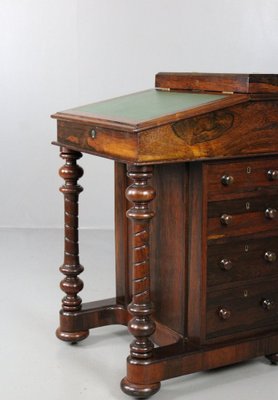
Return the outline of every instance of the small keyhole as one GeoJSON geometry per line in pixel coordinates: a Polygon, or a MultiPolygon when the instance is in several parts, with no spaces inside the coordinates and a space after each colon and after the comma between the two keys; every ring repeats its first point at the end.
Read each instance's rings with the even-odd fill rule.
{"type": "Polygon", "coordinates": [[[252,170],[250,166],[248,166],[246,170],[247,174],[251,174],[252,170]]]}
{"type": "Polygon", "coordinates": [[[248,252],[249,250],[249,246],[247,245],[246,244],[244,248],[245,252],[248,252]]]}
{"type": "Polygon", "coordinates": [[[244,290],[244,293],[243,294],[246,299],[248,296],[248,290],[244,290]]]}
{"type": "Polygon", "coordinates": [[[94,129],[92,129],[90,133],[91,138],[94,139],[96,138],[96,130],[94,129]]]}
{"type": "Polygon", "coordinates": [[[249,210],[250,208],[250,202],[246,202],[246,210],[249,210]]]}

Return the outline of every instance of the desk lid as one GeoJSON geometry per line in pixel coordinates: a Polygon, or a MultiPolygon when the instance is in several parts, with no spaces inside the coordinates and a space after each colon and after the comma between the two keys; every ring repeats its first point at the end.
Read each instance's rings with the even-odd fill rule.
{"type": "Polygon", "coordinates": [[[278,154],[278,75],[240,74],[159,73],[156,77],[156,88],[64,111],[52,116],[58,120],[58,140],[55,144],[115,159],[123,162],[144,163],[170,162],[253,156],[261,154],[278,154]]]}
{"type": "Polygon", "coordinates": [[[216,93],[199,93],[179,91],[167,91],[156,89],[151,89],[144,91],[135,93],[100,102],[94,103],[57,113],[52,117],[62,120],[78,121],[117,128],[122,128],[126,130],[140,130],[145,129],[181,119],[212,111],[245,101],[249,98],[245,95],[216,93]]]}

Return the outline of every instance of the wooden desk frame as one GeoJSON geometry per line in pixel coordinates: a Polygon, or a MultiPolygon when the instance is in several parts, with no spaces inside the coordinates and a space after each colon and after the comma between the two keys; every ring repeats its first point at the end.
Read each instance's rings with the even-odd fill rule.
{"type": "MultiPolygon", "coordinates": [[[[144,153],[139,151],[134,156],[127,152],[121,157],[113,154],[113,142],[112,151],[102,154],[103,150],[90,149],[78,141],[79,136],[74,136],[69,128],[79,118],[56,114],[58,121],[58,140],[55,144],[61,146],[61,156],[65,163],[60,170],[60,176],[66,181],[60,189],[64,196],[65,206],[65,240],[64,263],[59,269],[65,276],[61,283],[61,288],[66,294],[62,302],[62,309],[60,313],[60,325],[56,333],[59,339],[73,343],[85,339],[89,334],[89,329],[112,324],[126,325],[134,338],[130,346],[130,354],[127,360],[127,374],[121,383],[122,391],[137,398],[147,398],[159,390],[161,381],[181,375],[210,369],[265,355],[274,363],[278,363],[278,328],[266,332],[239,337],[229,340],[209,343],[194,335],[200,328],[195,320],[190,337],[158,321],[153,318],[155,306],[151,300],[151,279],[154,259],[150,254],[152,220],[156,218],[152,203],[156,196],[156,188],[153,184],[153,173],[155,164],[174,162],[173,154],[166,155],[169,131],[168,124],[174,124],[175,132],[182,135],[184,130],[184,125],[175,125],[185,118],[185,114],[176,115],[170,119],[165,117],[158,133],[165,139],[166,147],[159,147],[157,154],[148,140],[148,129],[155,130],[160,126],[158,121],[134,127],[125,126],[127,141],[137,132],[141,136],[144,153]],[[116,279],[116,298],[84,304],[78,294],[83,289],[83,283],[79,276],[83,268],[79,261],[78,232],[78,198],[83,188],[77,183],[83,174],[83,170],[77,163],[83,151],[116,159],[116,250],[117,256],[116,279]],[[129,227],[124,223],[122,216],[127,209],[126,215],[130,221],[129,227]],[[131,272],[126,268],[127,258],[131,260],[131,272]],[[130,249],[126,248],[125,238],[129,239],[130,249]],[[160,346],[155,348],[154,342],[160,346]]],[[[215,90],[215,85],[224,89],[237,89],[237,94],[225,101],[225,115],[219,119],[227,124],[226,113],[245,109],[241,108],[241,102],[249,101],[249,111],[255,115],[261,106],[267,112],[277,109],[277,102],[268,103],[270,99],[277,99],[277,77],[274,83],[269,77],[255,75],[227,76],[221,75],[217,77],[204,74],[198,77],[198,90],[215,90]],[[263,96],[259,90],[265,91],[263,96]]],[[[198,154],[199,159],[221,158],[220,154],[223,149],[223,142],[218,144],[217,135],[213,137],[202,137],[197,144],[193,141],[185,143],[194,150],[194,146],[199,146],[199,152],[189,151],[183,157],[178,154],[176,162],[190,162],[198,154]],[[208,155],[207,141],[212,143],[215,138],[216,143],[213,149],[215,154],[208,155]]],[[[169,88],[188,90],[196,89],[193,78],[194,74],[157,74],[156,86],[165,85],[169,88]]],[[[238,143],[230,150],[228,158],[261,154],[255,139],[243,155],[238,143]]],[[[200,280],[199,272],[192,269],[189,281],[192,288],[189,295],[189,303],[201,295],[197,287],[200,280]]],[[[200,183],[197,166],[191,173],[191,199],[186,199],[195,203],[198,211],[198,200],[194,197],[200,183]]],[[[278,154],[277,135],[273,135],[273,141],[267,150],[264,146],[262,154],[278,154]]],[[[203,249],[197,247],[191,248],[191,265],[197,265],[203,249]]],[[[125,128],[115,122],[111,134],[115,139],[125,128]]],[[[191,221],[191,228],[199,237],[197,218],[191,221]]],[[[79,119],[85,127],[85,133],[91,121],[83,117],[79,119]]],[[[205,112],[214,112],[215,106],[200,110],[201,119],[205,112]]],[[[197,113],[195,109],[191,116],[194,125],[198,124],[197,113]]],[[[246,132],[246,125],[239,126],[239,121],[235,132],[246,132]]],[[[98,120],[97,127],[102,127],[103,122],[98,120]]],[[[276,117],[273,128],[277,128],[278,122],[276,117]]],[[[251,119],[249,129],[253,128],[251,119]]],[[[191,125],[186,125],[187,131],[191,125]]]]}

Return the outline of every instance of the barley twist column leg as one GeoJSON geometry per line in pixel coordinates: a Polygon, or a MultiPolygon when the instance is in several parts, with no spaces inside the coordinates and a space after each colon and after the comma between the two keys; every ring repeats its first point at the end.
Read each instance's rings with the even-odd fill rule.
{"type": "MultiPolygon", "coordinates": [[[[152,177],[152,166],[137,166],[131,165],[128,169],[128,177],[134,181],[126,190],[126,196],[129,201],[133,203],[133,207],[127,211],[127,216],[132,222],[132,301],[128,308],[133,317],[128,324],[129,331],[135,338],[130,346],[130,355],[128,359],[128,364],[137,363],[145,363],[151,357],[154,345],[149,337],[155,332],[155,324],[151,317],[153,311],[153,307],[150,296],[150,276],[149,253],[149,224],[155,213],[149,208],[149,204],[155,197],[155,190],[148,184],[148,180],[152,177]]],[[[140,398],[145,398],[150,396],[158,391],[160,387],[160,382],[147,385],[140,385],[140,378],[135,377],[136,382],[133,382],[134,377],[127,375],[121,382],[121,388],[127,394],[140,398]]]]}
{"type": "MultiPolygon", "coordinates": [[[[64,263],[59,269],[65,276],[60,285],[61,288],[66,294],[62,301],[62,306],[61,315],[65,315],[76,312],[80,310],[82,301],[78,294],[83,289],[83,281],[77,276],[82,272],[84,268],[79,262],[78,227],[78,201],[79,193],[84,189],[77,183],[78,179],[82,177],[83,173],[83,169],[77,165],[77,160],[82,157],[81,153],[62,147],[60,156],[65,160],[65,164],[59,169],[59,174],[66,181],[60,189],[64,196],[65,216],[65,230],[64,253],[64,263]]],[[[89,330],[74,332],[69,332],[60,325],[56,332],[58,338],[65,341],[76,342],[84,339],[89,335],[89,330]]]]}

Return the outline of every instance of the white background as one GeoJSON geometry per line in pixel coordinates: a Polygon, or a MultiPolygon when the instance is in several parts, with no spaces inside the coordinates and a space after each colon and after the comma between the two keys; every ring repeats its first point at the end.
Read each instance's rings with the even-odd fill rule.
{"type": "MultiPolygon", "coordinates": [[[[61,163],[58,156],[58,148],[50,145],[56,134],[55,121],[49,118],[50,114],[72,107],[154,86],[154,74],[159,71],[236,72],[278,73],[278,0],[78,0],[0,0],[0,104],[1,120],[0,147],[1,151],[0,182],[1,192],[0,227],[62,227],[62,197],[57,190],[62,180],[57,177],[57,170],[61,163]]],[[[86,171],[81,183],[86,189],[81,196],[81,227],[111,228],[113,224],[113,162],[90,156],[84,156],[81,163],[86,171]]]]}

